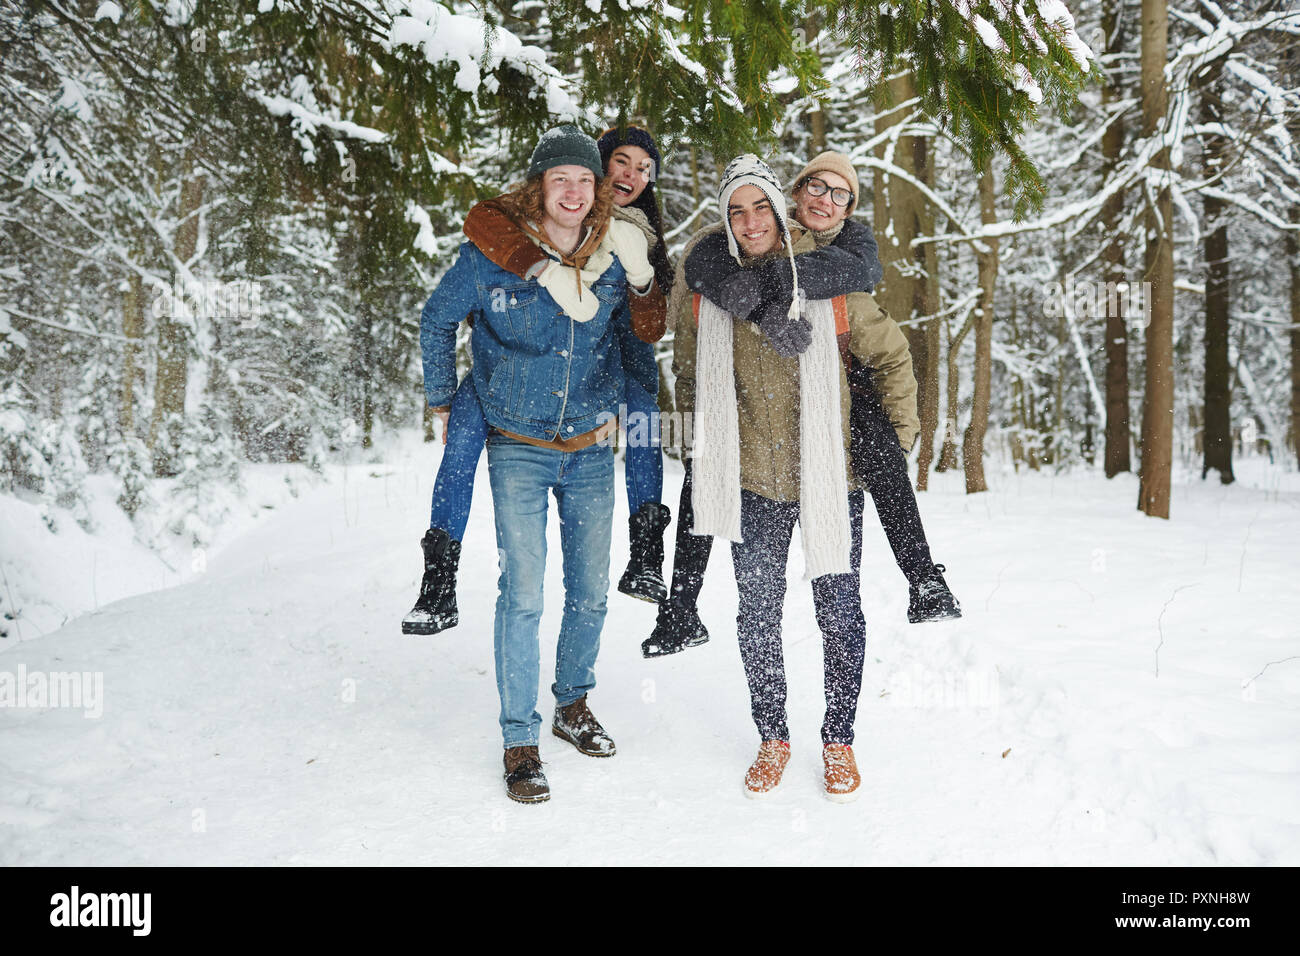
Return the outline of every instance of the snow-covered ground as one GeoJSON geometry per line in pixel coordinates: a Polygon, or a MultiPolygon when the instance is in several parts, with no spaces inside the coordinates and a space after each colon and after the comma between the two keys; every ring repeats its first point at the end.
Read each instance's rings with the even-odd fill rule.
{"type": "MultiPolygon", "coordinates": [[[[70,521],[53,538],[7,502],[0,568],[30,594],[69,585],[0,641],[0,677],[88,673],[80,706],[0,706],[0,864],[856,863],[861,864],[1300,864],[1300,490],[1294,473],[1246,461],[1236,486],[1178,482],[1169,523],[1136,513],[1136,478],[994,472],[992,493],[966,497],[956,475],[937,475],[921,503],[932,545],[967,615],[958,623],[907,625],[905,584],[868,509],[863,595],[869,648],[855,747],[865,786],[857,803],[834,805],[820,795],[821,653],[795,535],[785,621],[793,756],[783,788],[764,802],[744,799],[740,780],[758,745],[734,634],[735,589],[727,550],[716,549],[701,604],[713,641],[675,656],[646,662],[638,648],[653,626],[654,608],[613,592],[591,705],[618,743],[614,759],[588,759],[548,733],[541,743],[553,800],[541,806],[513,805],[503,794],[491,645],[496,559],[486,468],[482,468],[459,581],[460,627],[431,638],[402,637],[397,624],[417,592],[421,535],[438,450],[409,436],[385,449],[383,464],[357,463],[282,494],[283,475],[268,477],[257,504],[188,567],[166,567],[102,523],[100,536],[85,539],[70,521]]],[[[557,563],[548,577],[542,661],[552,660],[562,594],[557,563]]],[[[612,576],[626,563],[626,502],[619,492],[612,576]]],[[[664,500],[676,508],[681,470],[669,462],[664,500]]],[[[544,665],[538,708],[550,719],[549,675],[544,665]]]]}

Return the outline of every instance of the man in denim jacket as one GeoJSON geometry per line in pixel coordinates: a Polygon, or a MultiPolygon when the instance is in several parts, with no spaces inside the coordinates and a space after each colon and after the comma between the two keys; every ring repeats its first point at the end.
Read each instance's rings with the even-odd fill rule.
{"type": "Polygon", "coordinates": [[[422,310],[421,343],[427,404],[443,412],[456,388],[455,331],[462,318],[472,317],[473,378],[489,429],[488,458],[501,572],[494,627],[494,646],[507,795],[519,802],[540,802],[550,797],[537,750],[542,717],[536,711],[539,669],[538,625],[543,606],[548,492],[555,495],[560,523],[565,600],[552,689],[557,705],[552,732],[590,756],[613,756],[616,747],[587,706],[606,608],[614,494],[613,450],[605,439],[613,430],[624,387],[620,342],[631,334],[626,275],[645,257],[645,237],[610,228],[611,193],[594,140],[570,125],[548,130],[535,148],[525,184],[502,199],[507,211],[553,261],[526,281],[494,264],[472,243],[466,243],[422,310]]]}

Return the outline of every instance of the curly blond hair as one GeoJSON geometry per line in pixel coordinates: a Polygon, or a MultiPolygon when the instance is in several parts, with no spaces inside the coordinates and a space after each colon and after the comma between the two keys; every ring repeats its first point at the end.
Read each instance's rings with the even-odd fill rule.
{"type": "MultiPolygon", "coordinates": [[[[540,227],[544,213],[543,190],[544,172],[513,186],[500,200],[506,211],[521,226],[530,222],[540,227]]],[[[600,177],[597,182],[593,206],[583,221],[583,225],[591,227],[599,233],[604,224],[608,222],[613,206],[612,182],[606,177],[600,177]]]]}

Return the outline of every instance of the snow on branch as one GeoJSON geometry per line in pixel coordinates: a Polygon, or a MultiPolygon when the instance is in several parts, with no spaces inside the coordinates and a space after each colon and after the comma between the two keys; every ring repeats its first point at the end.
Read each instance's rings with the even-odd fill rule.
{"type": "Polygon", "coordinates": [[[342,136],[374,143],[385,142],[388,138],[387,134],[375,129],[325,115],[321,110],[307,77],[300,73],[292,79],[290,86],[290,97],[253,92],[254,97],[265,106],[272,115],[292,117],[292,129],[302,149],[303,161],[308,164],[314,164],[316,157],[314,137],[320,127],[331,130],[342,136]]]}
{"type": "Polygon", "coordinates": [[[78,335],[115,341],[126,342],[131,340],[121,335],[77,328],[58,323],[24,312],[13,307],[0,305],[0,337],[8,336],[22,347],[26,347],[26,338],[17,330],[8,325],[7,315],[12,315],[43,326],[78,335]]]}
{"type": "Polygon", "coordinates": [[[273,115],[281,116],[288,115],[294,118],[295,128],[310,136],[321,126],[334,130],[344,136],[374,143],[383,142],[389,137],[381,131],[345,120],[332,119],[318,112],[314,112],[283,96],[268,96],[257,92],[257,97],[273,115]]]}
{"type": "Polygon", "coordinates": [[[122,15],[122,10],[119,4],[110,0],[104,0],[104,2],[100,3],[92,19],[93,21],[97,22],[102,19],[107,19],[115,24],[119,23],[122,15]]]}
{"type": "Polygon", "coordinates": [[[405,212],[405,220],[417,224],[418,231],[414,244],[415,248],[433,258],[437,253],[437,246],[433,226],[427,211],[412,200],[408,200],[405,212]]]}
{"type": "Polygon", "coordinates": [[[1037,10],[1046,27],[1068,51],[1080,69],[1085,73],[1090,70],[1090,60],[1095,59],[1095,54],[1078,35],[1073,17],[1062,0],[1037,0],[1037,10]]]}
{"type": "Polygon", "coordinates": [[[1296,223],[1287,222],[1254,201],[1254,200],[1236,193],[1207,186],[1200,190],[1203,194],[1237,206],[1253,214],[1269,224],[1282,231],[1300,233],[1300,222],[1296,223]]]}
{"type": "Polygon", "coordinates": [[[723,99],[729,107],[741,113],[746,111],[744,105],[731,87],[711,76],[703,66],[685,54],[677,44],[675,39],[669,31],[665,30],[660,37],[665,49],[677,64],[695,75],[707,86],[716,86],[723,99]]]}
{"type": "MultiPolygon", "coordinates": [[[[992,13],[1017,40],[1017,35],[1027,38],[1041,57],[1047,55],[1048,49],[1039,29],[1053,37],[1066,50],[1081,72],[1088,73],[1096,56],[1078,34],[1073,16],[1061,0],[1037,0],[1037,21],[1025,11],[1023,2],[1014,4],[1019,27],[1010,19],[1011,0],[994,0],[992,13]]],[[[1013,89],[1024,92],[1033,104],[1040,104],[1044,98],[1042,88],[1026,64],[1017,60],[1002,31],[975,9],[972,0],[949,0],[950,7],[969,25],[971,30],[1002,65],[1013,89]]]]}
{"type": "Polygon", "coordinates": [[[1079,231],[1096,217],[1107,199],[1136,180],[1145,166],[1145,162],[1140,165],[1136,163],[1129,164],[1127,175],[1116,175],[1110,178],[1104,188],[1089,198],[1064,206],[1036,220],[1018,223],[1011,220],[1003,220],[960,232],[917,237],[912,243],[914,247],[929,243],[945,243],[1004,237],[1021,233],[1028,233],[1070,224],[1074,226],[1073,235],[1079,231]]]}
{"type": "Polygon", "coordinates": [[[530,78],[545,95],[548,112],[563,119],[580,119],[584,113],[568,91],[559,72],[548,63],[546,51],[536,46],[526,45],[510,31],[495,25],[489,30],[485,21],[477,17],[453,13],[433,0],[407,0],[402,4],[405,14],[394,17],[388,40],[390,47],[407,46],[420,50],[429,64],[455,63],[458,68],[455,81],[458,90],[474,94],[481,86],[491,92],[497,89],[495,79],[488,75],[504,64],[512,67],[530,78]]]}

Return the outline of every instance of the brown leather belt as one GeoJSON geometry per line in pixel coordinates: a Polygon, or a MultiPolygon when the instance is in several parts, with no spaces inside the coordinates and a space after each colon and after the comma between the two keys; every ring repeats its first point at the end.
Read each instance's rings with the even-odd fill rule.
{"type": "Polygon", "coordinates": [[[518,441],[538,447],[567,452],[578,451],[589,447],[601,441],[618,429],[618,418],[613,418],[597,428],[570,438],[547,440],[521,435],[496,428],[489,429],[490,431],[518,441]]]}

